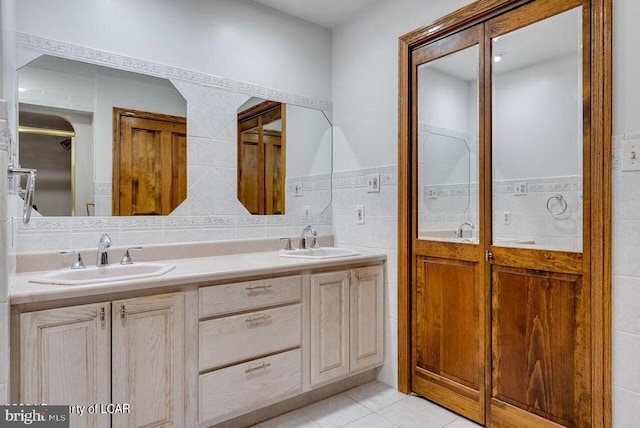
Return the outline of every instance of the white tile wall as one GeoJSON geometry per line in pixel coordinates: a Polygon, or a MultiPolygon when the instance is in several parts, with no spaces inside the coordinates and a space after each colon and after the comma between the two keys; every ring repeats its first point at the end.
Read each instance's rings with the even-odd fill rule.
{"type": "Polygon", "coordinates": [[[613,282],[612,286],[613,320],[613,426],[623,428],[636,427],[640,418],[640,365],[637,360],[640,353],[640,243],[638,239],[640,232],[640,172],[622,172],[620,158],[621,144],[624,136],[614,136],[613,151],[613,241],[613,282]]]}
{"type": "Polygon", "coordinates": [[[337,245],[380,251],[387,254],[387,279],[385,293],[384,327],[385,355],[384,364],[378,376],[380,381],[397,388],[397,194],[397,166],[382,166],[384,167],[338,172],[333,173],[332,199],[334,239],[337,245]],[[380,193],[367,193],[367,174],[380,173],[380,193]],[[365,224],[356,224],[356,205],[363,205],[365,212],[365,224]]]}

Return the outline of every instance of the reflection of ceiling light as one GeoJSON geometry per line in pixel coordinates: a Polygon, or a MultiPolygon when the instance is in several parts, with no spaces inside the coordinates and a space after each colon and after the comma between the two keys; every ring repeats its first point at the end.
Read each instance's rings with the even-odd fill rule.
{"type": "Polygon", "coordinates": [[[503,53],[496,53],[494,56],[494,62],[498,63],[499,62],[502,60],[505,54],[503,53]]]}
{"type": "Polygon", "coordinates": [[[18,88],[19,92],[22,92],[26,90],[26,88],[20,87],[18,88]]]}
{"type": "Polygon", "coordinates": [[[493,38],[493,42],[497,42],[502,36],[498,36],[493,38]]]}
{"type": "Polygon", "coordinates": [[[442,28],[442,25],[438,25],[436,26],[431,28],[427,30],[427,33],[430,34],[434,32],[440,30],[438,29],[442,28]]]}

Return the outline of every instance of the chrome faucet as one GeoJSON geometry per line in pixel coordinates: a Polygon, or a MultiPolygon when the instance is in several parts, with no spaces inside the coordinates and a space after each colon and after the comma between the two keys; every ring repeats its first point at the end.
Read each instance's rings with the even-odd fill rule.
{"type": "Polygon", "coordinates": [[[319,246],[316,239],[317,235],[316,231],[313,227],[309,225],[304,228],[301,235],[300,240],[300,249],[311,248],[318,248],[319,246]],[[307,236],[310,231],[312,238],[311,245],[309,245],[308,237],[307,236]]]}
{"type": "Polygon", "coordinates": [[[100,267],[109,265],[107,249],[112,245],[112,241],[109,235],[105,233],[101,237],[98,245],[98,249],[96,262],[96,266],[100,267]]]}
{"type": "Polygon", "coordinates": [[[460,225],[458,231],[458,236],[459,238],[463,238],[463,230],[465,226],[469,226],[471,230],[475,229],[475,227],[472,222],[468,221],[466,221],[460,225]]]}

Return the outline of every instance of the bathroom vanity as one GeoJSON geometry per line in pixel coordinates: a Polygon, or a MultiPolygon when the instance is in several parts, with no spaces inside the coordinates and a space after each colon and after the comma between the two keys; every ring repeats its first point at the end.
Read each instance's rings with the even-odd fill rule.
{"type": "Polygon", "coordinates": [[[385,255],[363,254],[332,258],[284,258],[274,251],[258,252],[161,261],[176,267],[159,276],[77,285],[38,284],[29,281],[40,273],[24,272],[13,275],[11,295],[12,315],[11,353],[12,377],[11,401],[16,402],[85,405],[84,413],[72,415],[80,426],[211,426],[374,369],[383,363],[383,286],[385,279],[385,255]],[[130,413],[88,413],[89,406],[98,403],[130,404],[130,413]]]}

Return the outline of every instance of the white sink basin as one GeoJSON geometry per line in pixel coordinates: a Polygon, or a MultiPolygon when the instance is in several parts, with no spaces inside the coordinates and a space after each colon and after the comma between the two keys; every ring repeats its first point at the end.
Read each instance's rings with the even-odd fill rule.
{"type": "Polygon", "coordinates": [[[163,263],[147,262],[141,262],[128,265],[115,264],[104,267],[100,267],[94,266],[83,269],[64,269],[53,271],[29,278],[29,282],[62,285],[81,285],[144,278],[149,277],[160,276],[174,269],[175,265],[163,263]]]}
{"type": "Polygon", "coordinates": [[[322,247],[320,248],[299,249],[291,250],[280,250],[279,253],[280,257],[301,258],[321,259],[347,257],[361,254],[354,250],[346,248],[328,247],[322,247]]]}

